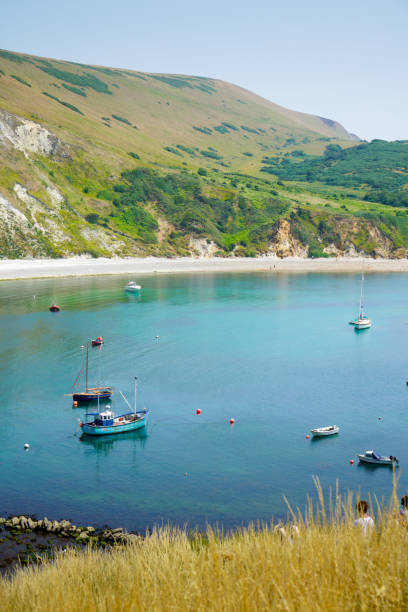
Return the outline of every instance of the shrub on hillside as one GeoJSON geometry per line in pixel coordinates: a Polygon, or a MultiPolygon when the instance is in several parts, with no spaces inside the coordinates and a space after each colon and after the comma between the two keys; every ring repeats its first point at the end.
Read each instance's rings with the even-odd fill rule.
{"type": "Polygon", "coordinates": [[[11,74],[10,76],[17,81],[31,88],[32,87],[31,84],[26,81],[22,78],[16,75],[11,74]]]}

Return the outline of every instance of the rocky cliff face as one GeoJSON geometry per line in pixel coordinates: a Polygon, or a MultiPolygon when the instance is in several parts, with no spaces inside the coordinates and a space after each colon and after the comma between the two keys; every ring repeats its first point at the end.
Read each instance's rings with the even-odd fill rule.
{"type": "MultiPolygon", "coordinates": [[[[336,240],[328,240],[324,232],[317,232],[313,237],[314,241],[320,246],[323,255],[334,257],[339,256],[354,257],[365,256],[379,258],[399,259],[408,257],[408,249],[400,246],[393,240],[391,235],[384,232],[370,220],[351,217],[338,217],[334,219],[336,231],[336,240]]],[[[311,246],[301,242],[297,236],[297,227],[285,219],[281,219],[273,227],[270,233],[268,245],[268,254],[275,254],[280,257],[311,257],[311,246]]]]}
{"type": "Polygon", "coordinates": [[[17,116],[0,109],[0,145],[6,146],[10,144],[16,149],[27,155],[34,153],[46,156],[52,156],[62,158],[69,158],[69,149],[67,145],[61,142],[58,137],[41,125],[32,121],[17,116]]]}

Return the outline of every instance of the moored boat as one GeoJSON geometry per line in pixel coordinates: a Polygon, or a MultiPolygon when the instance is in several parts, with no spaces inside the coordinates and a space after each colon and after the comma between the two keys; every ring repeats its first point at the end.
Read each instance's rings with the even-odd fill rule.
{"type": "Polygon", "coordinates": [[[357,330],[360,330],[370,328],[372,324],[371,319],[368,318],[364,311],[363,305],[364,287],[364,268],[362,272],[360,299],[359,313],[357,318],[353,321],[348,322],[357,330]]]}
{"type": "MultiPolygon", "coordinates": [[[[88,343],[86,346],[86,360],[85,365],[86,385],[84,391],[79,391],[72,393],[72,398],[74,402],[87,402],[96,401],[102,399],[108,399],[112,396],[113,392],[112,387],[108,386],[93,387],[89,387],[88,382],[88,343]]],[[[78,385],[81,377],[83,365],[81,369],[73,386],[78,385]]]]}
{"type": "Polygon", "coordinates": [[[134,281],[130,281],[126,284],[125,289],[126,291],[133,292],[138,292],[141,290],[141,286],[139,285],[134,281]]]}
{"type": "Polygon", "coordinates": [[[332,425],[330,426],[323,427],[312,429],[311,432],[313,437],[322,437],[327,436],[334,435],[338,433],[340,428],[336,425],[332,425]]]}
{"type": "Polygon", "coordinates": [[[102,337],[100,336],[91,341],[92,346],[101,346],[104,342],[102,337]]]}
{"type": "MultiPolygon", "coordinates": [[[[105,409],[96,413],[86,413],[86,418],[90,416],[94,416],[93,420],[86,422],[79,422],[83,433],[89,435],[96,436],[121,433],[131,431],[142,428],[147,425],[148,410],[136,411],[137,378],[135,378],[135,392],[134,407],[133,411],[116,416],[110,408],[110,406],[106,406],[105,409]]],[[[124,398],[127,403],[126,397],[124,398]]]]}
{"type": "Polygon", "coordinates": [[[53,312],[58,312],[60,311],[60,307],[56,304],[52,304],[49,308],[50,311],[53,312]]]}
{"type": "Polygon", "coordinates": [[[373,465],[384,465],[393,466],[397,467],[399,463],[398,459],[394,456],[390,455],[391,456],[383,456],[374,452],[373,450],[368,450],[363,454],[357,454],[359,461],[365,463],[369,463],[373,465]]]}

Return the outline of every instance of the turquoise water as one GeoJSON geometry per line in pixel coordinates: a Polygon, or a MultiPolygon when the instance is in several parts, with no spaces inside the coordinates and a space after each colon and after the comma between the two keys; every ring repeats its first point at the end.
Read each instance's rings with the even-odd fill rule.
{"type": "MultiPolygon", "coordinates": [[[[346,323],[357,314],[361,278],[353,275],[259,273],[255,274],[151,276],[141,278],[143,289],[140,297],[126,294],[123,288],[128,279],[123,276],[2,282],[0,286],[0,380],[2,425],[0,429],[0,513],[30,513],[51,518],[70,518],[78,523],[119,525],[140,530],[158,523],[204,525],[208,522],[229,527],[286,515],[285,494],[294,506],[304,507],[308,495],[314,496],[313,476],[317,475],[326,491],[339,480],[340,489],[388,497],[392,489],[392,471],[348,464],[356,454],[370,448],[399,457],[399,494],[407,493],[408,365],[408,277],[398,274],[371,274],[366,277],[367,310],[375,325],[359,333],[346,323]],[[100,334],[106,339],[102,351],[90,349],[90,382],[108,384],[124,391],[132,402],[133,376],[139,376],[138,406],[151,409],[148,430],[99,439],[81,439],[78,424],[85,410],[73,407],[68,394],[82,362],[81,344],[100,334]],[[311,428],[335,423],[342,428],[337,437],[312,442],[304,437],[311,428]],[[48,306],[55,301],[62,307],[61,313],[49,313],[48,306]],[[28,453],[22,448],[27,441],[31,445],[28,453]]],[[[124,403],[117,390],[111,403],[115,412],[123,411],[124,403]]]]}

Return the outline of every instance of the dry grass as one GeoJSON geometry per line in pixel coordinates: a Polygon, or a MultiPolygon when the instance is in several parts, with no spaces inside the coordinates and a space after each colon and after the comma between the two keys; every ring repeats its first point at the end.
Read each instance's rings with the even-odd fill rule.
{"type": "Polygon", "coordinates": [[[279,527],[268,526],[246,529],[226,537],[209,530],[204,537],[197,534],[193,537],[182,531],[169,529],[158,530],[141,542],[109,553],[90,549],[84,553],[71,551],[58,557],[55,562],[36,568],[18,571],[11,580],[3,579],[0,583],[0,598],[2,611],[104,611],[109,612],[138,610],[159,611],[207,611],[282,610],[291,611],[404,610],[408,609],[408,528],[399,521],[394,499],[391,506],[383,512],[379,507],[376,530],[366,535],[354,525],[353,499],[350,495],[344,503],[336,495],[337,504],[330,503],[327,512],[322,505],[315,513],[310,505],[305,516],[294,516],[292,526],[285,526],[285,536],[279,527]]]}

